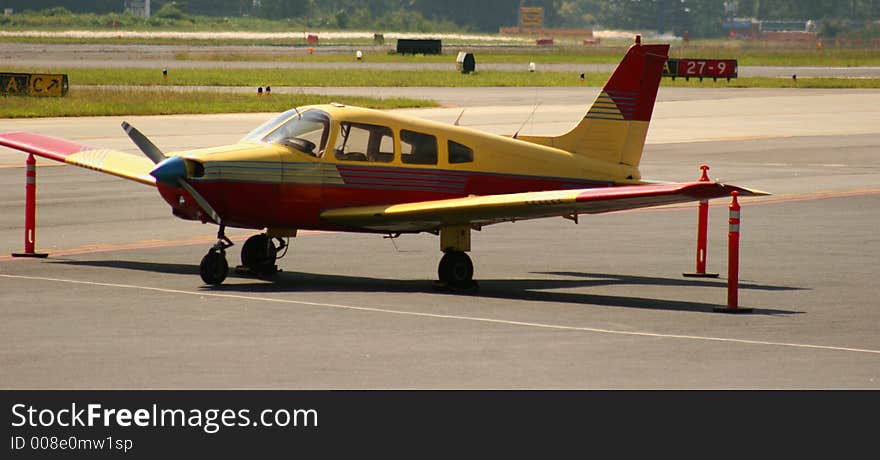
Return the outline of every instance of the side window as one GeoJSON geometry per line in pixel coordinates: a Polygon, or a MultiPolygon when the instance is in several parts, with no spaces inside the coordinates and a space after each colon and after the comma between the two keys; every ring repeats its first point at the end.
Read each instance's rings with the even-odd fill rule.
{"type": "Polygon", "coordinates": [[[359,123],[341,122],[340,127],[340,132],[337,138],[334,154],[337,159],[348,161],[390,162],[394,159],[393,140],[393,133],[389,127],[359,123]]]}
{"type": "Polygon", "coordinates": [[[401,158],[403,163],[416,164],[437,164],[438,159],[437,146],[437,141],[435,136],[406,130],[401,130],[400,134],[401,140],[401,158]]]}
{"type": "Polygon", "coordinates": [[[473,150],[466,146],[453,141],[448,141],[448,160],[450,164],[455,163],[462,163],[473,162],[473,150]]]}

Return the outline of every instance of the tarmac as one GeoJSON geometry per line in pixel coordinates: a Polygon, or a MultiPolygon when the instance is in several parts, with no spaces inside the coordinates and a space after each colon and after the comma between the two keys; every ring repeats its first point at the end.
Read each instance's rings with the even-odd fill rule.
{"type": "MultiPolygon", "coordinates": [[[[752,314],[729,315],[712,311],[726,303],[728,200],[714,200],[710,209],[708,267],[719,279],[683,278],[695,268],[696,206],[690,205],[580,217],[580,225],[558,218],[493,225],[473,234],[473,257],[479,289],[476,293],[449,293],[432,288],[441,251],[435,235],[406,235],[392,241],[375,235],[305,232],[295,239],[274,282],[232,275],[219,287],[204,287],[198,275],[198,262],[213,242],[216,227],[177,220],[152,188],[79,168],[39,161],[37,249],[51,254],[46,260],[14,259],[7,255],[23,249],[24,154],[0,148],[0,383],[4,388],[546,389],[880,389],[880,304],[875,277],[880,271],[880,91],[661,89],[641,167],[644,178],[680,181],[697,179],[701,162],[711,165],[711,177],[775,193],[770,197],[743,200],[739,306],[754,309],[752,314]]],[[[401,112],[451,123],[464,108],[461,124],[494,132],[553,133],[573,124],[596,94],[596,88],[574,88],[581,94],[499,88],[486,91],[493,99],[447,94],[446,107],[401,112]]],[[[167,151],[234,142],[270,114],[124,117],[167,151]]],[[[65,119],[0,120],[0,132],[25,130],[136,153],[119,126],[123,116],[65,119]]],[[[248,232],[232,230],[231,265],[248,232]]]]}

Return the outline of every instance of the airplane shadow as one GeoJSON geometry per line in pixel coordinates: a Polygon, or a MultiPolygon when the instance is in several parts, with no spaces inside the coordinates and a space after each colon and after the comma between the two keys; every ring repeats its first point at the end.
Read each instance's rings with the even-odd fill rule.
{"type": "MultiPolygon", "coordinates": [[[[403,280],[284,271],[275,275],[270,279],[261,279],[239,274],[230,269],[229,279],[252,280],[246,283],[229,283],[217,286],[202,286],[203,290],[221,292],[271,293],[288,292],[330,292],[423,293],[427,291],[443,294],[524,301],[606,306],[658,310],[667,310],[697,312],[711,312],[720,304],[631,296],[602,295],[579,292],[560,292],[559,290],[608,286],[632,286],[635,290],[639,286],[702,287],[721,288],[726,287],[726,281],[669,277],[659,277],[598,273],[562,272],[532,272],[538,274],[555,276],[547,279],[478,279],[479,289],[475,291],[453,291],[432,289],[432,280],[403,280]],[[561,275],[571,279],[559,279],[561,275]]],[[[132,270],[199,277],[199,269],[197,265],[108,260],[85,261],[69,260],[54,260],[51,262],[68,265],[132,270]]],[[[739,284],[741,289],[768,291],[797,291],[806,288],[766,285],[747,282],[739,284]]],[[[801,314],[801,311],[761,308],[755,308],[752,314],[777,315],[801,314]]]]}

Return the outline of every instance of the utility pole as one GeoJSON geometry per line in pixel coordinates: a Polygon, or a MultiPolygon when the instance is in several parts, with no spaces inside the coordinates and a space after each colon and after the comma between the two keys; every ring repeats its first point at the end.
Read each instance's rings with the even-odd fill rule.
{"type": "Polygon", "coordinates": [[[665,26],[666,0],[656,0],[657,10],[657,30],[658,34],[662,34],[665,30],[665,26]]]}

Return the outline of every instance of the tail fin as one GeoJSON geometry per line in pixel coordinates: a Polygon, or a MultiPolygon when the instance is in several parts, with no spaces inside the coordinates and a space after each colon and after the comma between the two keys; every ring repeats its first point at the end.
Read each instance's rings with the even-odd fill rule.
{"type": "Polygon", "coordinates": [[[531,136],[517,136],[518,139],[562,149],[572,153],[615,164],[632,167],[635,171],[634,176],[638,175],[638,168],[662,73],[663,66],[668,56],[669,45],[642,45],[637,38],[636,44],[631,46],[587,113],[577,126],[561,136],[553,137],[531,136]]]}

